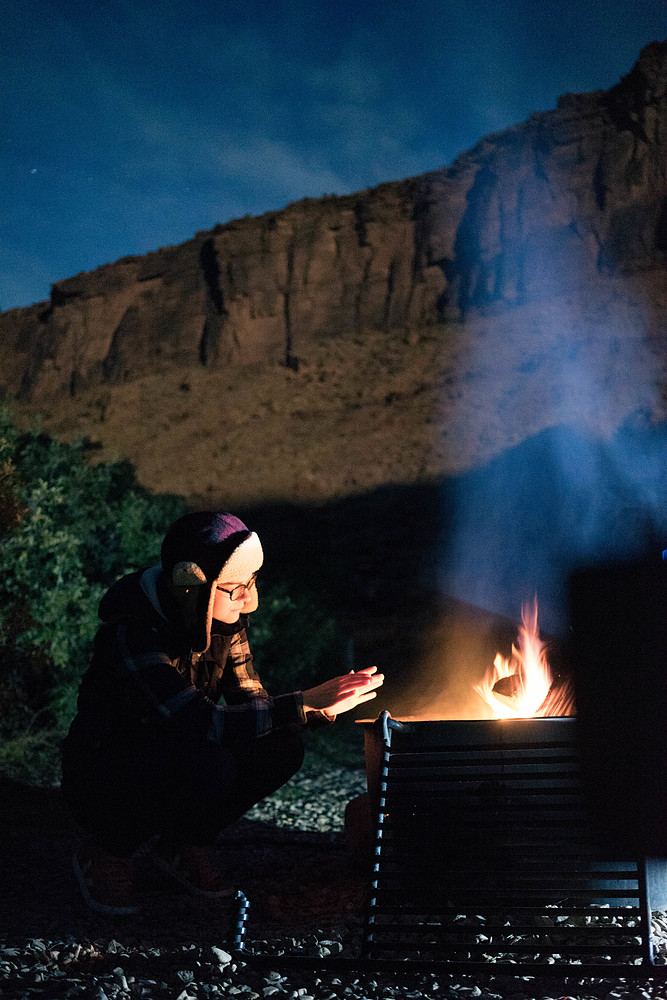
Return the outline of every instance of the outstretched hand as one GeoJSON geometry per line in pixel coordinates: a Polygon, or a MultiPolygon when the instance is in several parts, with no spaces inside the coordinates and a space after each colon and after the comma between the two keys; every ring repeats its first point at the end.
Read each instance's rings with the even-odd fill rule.
{"type": "Polygon", "coordinates": [[[304,707],[305,711],[314,710],[324,711],[327,715],[334,716],[348,711],[360,704],[376,697],[377,690],[383,683],[385,675],[376,673],[378,667],[372,666],[334,678],[308,690],[303,691],[304,707]]]}

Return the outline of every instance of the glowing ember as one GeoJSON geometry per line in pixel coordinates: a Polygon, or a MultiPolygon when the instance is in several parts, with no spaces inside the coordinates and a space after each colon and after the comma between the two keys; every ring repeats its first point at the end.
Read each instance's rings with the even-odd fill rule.
{"type": "Polygon", "coordinates": [[[527,718],[547,714],[542,708],[552,686],[552,677],[546,655],[545,644],[540,640],[537,622],[537,598],[529,605],[522,605],[522,624],[520,628],[516,646],[512,645],[511,657],[507,659],[498,653],[491,668],[486,673],[480,684],[475,685],[475,689],[492,709],[496,718],[527,718]]]}

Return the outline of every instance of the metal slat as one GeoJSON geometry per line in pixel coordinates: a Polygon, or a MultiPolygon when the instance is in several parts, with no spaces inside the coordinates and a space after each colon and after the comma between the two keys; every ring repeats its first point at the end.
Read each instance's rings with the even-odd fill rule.
{"type": "Polygon", "coordinates": [[[637,957],[641,956],[641,945],[635,942],[628,942],[621,944],[612,944],[606,941],[595,944],[576,943],[572,944],[544,941],[540,942],[492,941],[463,941],[448,937],[436,940],[426,940],[428,934],[422,929],[421,940],[405,941],[405,934],[397,934],[394,940],[388,938],[383,942],[385,947],[393,944],[400,945],[401,951],[410,948],[421,951],[434,950],[445,945],[455,952],[465,951],[471,954],[482,955],[497,954],[536,955],[553,953],[572,956],[595,955],[599,956],[606,955],[626,958],[630,956],[637,957]]]}
{"type": "MultiPolygon", "coordinates": [[[[531,859],[536,863],[542,864],[543,860],[537,853],[545,847],[555,863],[559,859],[568,864],[578,863],[591,866],[592,870],[600,872],[610,871],[611,859],[599,859],[585,851],[589,845],[584,840],[573,840],[570,844],[564,839],[554,844],[555,836],[567,836],[568,828],[551,824],[545,828],[519,831],[505,830],[505,838],[502,848],[489,843],[483,836],[485,831],[477,826],[461,827],[467,836],[464,841],[454,838],[453,834],[442,838],[436,848],[427,837],[413,837],[408,830],[398,831],[389,826],[383,829],[383,855],[396,851],[417,850],[427,860],[442,858],[445,854],[452,859],[472,857],[482,862],[486,859],[507,858],[508,854],[521,859],[525,863],[530,863],[531,859]]],[[[637,870],[637,865],[616,859],[613,864],[627,866],[625,870],[637,870]]]]}
{"type": "MultiPolygon", "coordinates": [[[[562,933],[571,933],[578,930],[579,924],[566,922],[574,920],[579,922],[588,915],[585,909],[580,912],[569,908],[567,917],[561,922],[545,927],[533,922],[519,922],[513,913],[512,919],[500,924],[492,921],[503,916],[503,911],[485,911],[484,915],[476,914],[477,923],[471,923],[473,918],[461,919],[462,915],[451,916],[449,922],[440,925],[453,933],[484,933],[490,936],[530,934],[558,935],[562,933]]],[[[409,916],[419,918],[421,930],[430,929],[429,916],[417,907],[405,907],[401,912],[399,920],[393,912],[388,915],[392,929],[399,929],[404,926],[415,927],[415,922],[407,923],[409,916]]],[[[637,933],[635,927],[601,923],[596,925],[596,929],[603,932],[608,936],[626,937],[637,933]]],[[[375,917],[376,927],[383,917],[382,911],[377,911],[375,917]]],[[[520,915],[521,919],[526,920],[529,909],[524,907],[520,915]]],[[[539,908],[535,910],[535,918],[543,916],[543,909],[539,908]]],[[[640,918],[637,909],[636,918],[640,918]]]]}
{"type": "MultiPolygon", "coordinates": [[[[499,873],[477,869],[444,869],[438,873],[438,891],[453,892],[458,888],[479,890],[486,893],[506,891],[513,889],[524,892],[547,891],[552,895],[569,897],[576,894],[582,898],[594,900],[601,896],[609,900],[617,898],[639,899],[639,888],[636,878],[626,876],[615,880],[623,883],[623,887],[605,888],[605,881],[594,887],[590,884],[594,881],[583,873],[575,873],[571,875],[561,872],[548,871],[543,874],[535,872],[527,873],[524,878],[516,873],[499,873]]],[[[385,866],[379,870],[383,885],[388,886],[393,882],[403,883],[406,878],[412,879],[414,893],[423,889],[428,890],[432,884],[432,877],[423,881],[423,872],[417,865],[395,869],[385,866]]]]}

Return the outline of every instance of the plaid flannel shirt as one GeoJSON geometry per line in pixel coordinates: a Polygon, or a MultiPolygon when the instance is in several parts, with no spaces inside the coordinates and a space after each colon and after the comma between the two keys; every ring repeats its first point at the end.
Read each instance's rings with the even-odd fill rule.
{"type": "Polygon", "coordinates": [[[303,725],[308,721],[304,712],[302,693],[298,691],[274,697],[268,695],[254,669],[245,629],[232,636],[213,635],[208,649],[202,654],[175,650],[169,632],[156,625],[148,630],[141,622],[131,621],[117,625],[110,651],[113,668],[125,691],[131,695],[137,706],[145,709],[141,719],[146,724],[153,715],[194,735],[222,743],[231,743],[260,736],[273,729],[293,724],[303,725]],[[222,695],[225,705],[216,704],[222,695]]]}

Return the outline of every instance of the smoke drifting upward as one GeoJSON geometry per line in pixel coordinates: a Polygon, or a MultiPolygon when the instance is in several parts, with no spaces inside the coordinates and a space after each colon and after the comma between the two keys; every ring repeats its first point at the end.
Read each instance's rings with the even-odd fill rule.
{"type": "Polygon", "coordinates": [[[562,659],[570,626],[569,583],[573,570],[613,561],[646,558],[659,562],[667,537],[667,422],[653,426],[626,425],[611,438],[601,439],[565,426],[549,428],[507,451],[482,468],[445,482],[442,498],[445,525],[440,542],[440,590],[445,595],[438,623],[423,637],[421,661],[393,697],[391,708],[395,717],[489,718],[489,710],[474,689],[498,652],[507,657],[516,638],[522,605],[537,597],[539,633],[547,640],[547,656],[555,677],[566,664],[562,659]]]}
{"type": "MultiPolygon", "coordinates": [[[[563,424],[546,429],[499,456],[484,467],[449,481],[443,489],[444,529],[441,545],[440,588],[444,593],[496,613],[517,618],[522,604],[538,595],[540,626],[555,634],[564,634],[568,628],[567,582],[574,568],[610,561],[640,558],[658,558],[667,538],[667,422],[655,425],[636,417],[611,437],[603,437],[563,424]]],[[[564,398],[585,389],[570,382],[564,385],[564,398]]]]}

